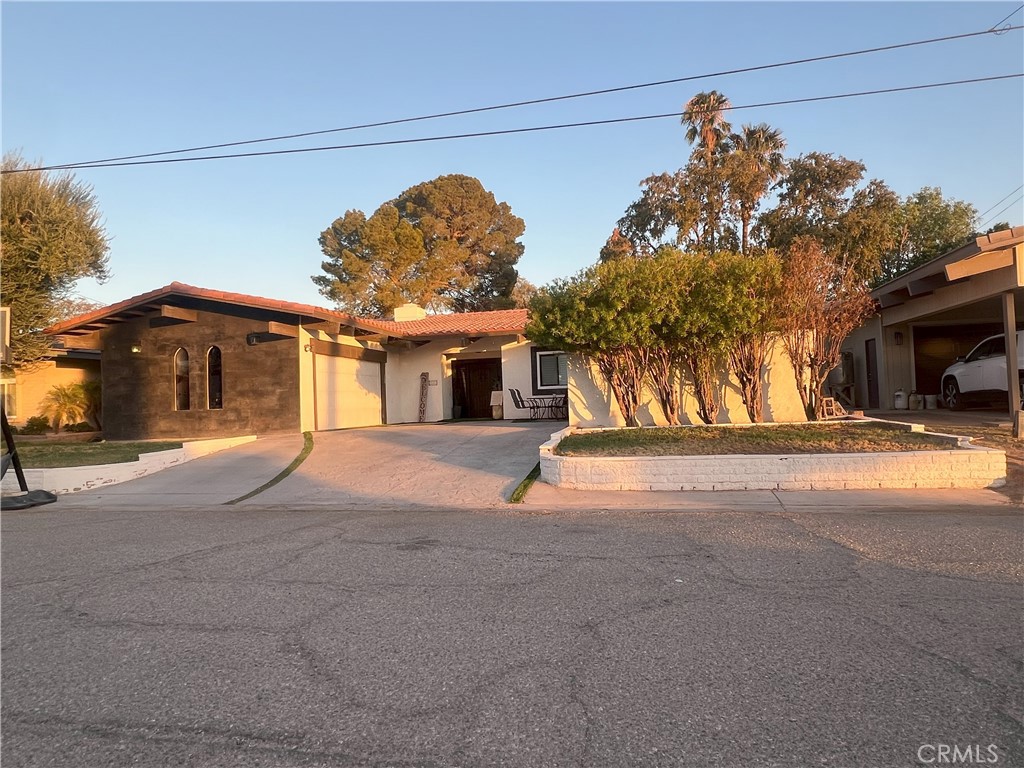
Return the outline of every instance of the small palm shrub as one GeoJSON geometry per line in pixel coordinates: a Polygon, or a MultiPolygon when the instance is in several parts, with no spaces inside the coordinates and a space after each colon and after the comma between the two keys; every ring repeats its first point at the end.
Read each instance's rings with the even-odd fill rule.
{"type": "Polygon", "coordinates": [[[87,405],[86,396],[80,384],[69,384],[65,385],[56,385],[51,388],[43,399],[41,404],[44,414],[52,419],[53,432],[57,434],[62,423],[77,423],[83,419],[87,405]]]}

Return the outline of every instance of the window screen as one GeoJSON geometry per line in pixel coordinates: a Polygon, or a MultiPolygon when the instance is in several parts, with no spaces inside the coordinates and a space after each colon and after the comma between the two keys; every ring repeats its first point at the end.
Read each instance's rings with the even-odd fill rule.
{"type": "Polygon", "coordinates": [[[539,353],[538,358],[539,384],[542,387],[567,387],[567,359],[564,353],[557,352],[555,353],[539,353]]]}

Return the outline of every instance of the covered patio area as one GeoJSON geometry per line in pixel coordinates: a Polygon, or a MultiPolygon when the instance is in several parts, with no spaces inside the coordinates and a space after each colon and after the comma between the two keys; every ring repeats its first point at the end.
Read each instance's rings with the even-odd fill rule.
{"type": "MultiPolygon", "coordinates": [[[[1010,339],[1024,324],[1024,226],[983,236],[877,288],[873,293],[879,305],[879,312],[845,341],[844,351],[853,357],[853,396],[857,407],[867,409],[894,408],[896,392],[940,395],[943,371],[985,338],[1001,333],[1010,339]]],[[[1017,429],[1020,418],[1020,393],[1015,345],[1006,344],[1006,383],[1006,406],[1017,429]]]]}

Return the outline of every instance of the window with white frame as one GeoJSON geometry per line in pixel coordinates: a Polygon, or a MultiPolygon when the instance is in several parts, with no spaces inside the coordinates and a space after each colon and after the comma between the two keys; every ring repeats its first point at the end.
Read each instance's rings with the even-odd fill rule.
{"type": "Polygon", "coordinates": [[[2,400],[4,411],[9,419],[17,418],[17,409],[16,386],[13,380],[0,382],[0,397],[2,400]]]}
{"type": "Polygon", "coordinates": [[[567,366],[567,355],[561,351],[546,351],[536,350],[534,354],[534,364],[533,368],[534,378],[534,393],[565,391],[568,383],[567,366]]]}

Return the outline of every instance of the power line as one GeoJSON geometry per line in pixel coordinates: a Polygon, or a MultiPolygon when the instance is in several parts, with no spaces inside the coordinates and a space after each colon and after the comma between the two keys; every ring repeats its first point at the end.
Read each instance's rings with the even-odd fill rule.
{"type": "MultiPolygon", "coordinates": [[[[414,144],[442,141],[530,133],[552,130],[614,124],[680,117],[680,112],[628,117],[469,133],[357,143],[351,144],[216,155],[121,162],[101,162],[77,165],[74,169],[151,165],[240,158],[298,154],[316,152],[414,144]]],[[[818,102],[858,97],[915,91],[952,86],[1004,80],[1024,77],[1024,72],[1002,75],[926,84],[775,101],[728,107],[729,111],[818,102]]],[[[61,170],[67,170],[68,166],[55,165],[36,168],[12,169],[2,170],[3,174],[61,170]]]]}
{"type": "Polygon", "coordinates": [[[982,224],[978,228],[982,229],[998,219],[1003,213],[1024,199],[1024,195],[1021,195],[1009,204],[987,220],[982,224]]]}
{"type": "Polygon", "coordinates": [[[990,30],[1000,34],[1011,29],[1011,28],[1002,29],[998,29],[999,25],[1003,23],[1009,19],[1018,12],[1023,9],[1024,9],[1024,5],[1021,5],[994,25],[990,30]]]}
{"type": "Polygon", "coordinates": [[[487,112],[655,87],[666,85],[818,62],[945,42],[1022,29],[1024,26],[1015,26],[1000,30],[992,29],[826,55],[818,56],[689,76],[582,92],[559,96],[533,99],[488,106],[355,125],[262,138],[205,145],[173,150],[154,152],[49,166],[45,169],[68,169],[80,167],[93,167],[99,163],[109,163],[247,145],[287,140],[371,128],[377,128],[422,121],[487,112]]]}
{"type": "Polygon", "coordinates": [[[1002,198],[993,205],[988,209],[982,213],[978,214],[978,219],[980,219],[988,214],[992,210],[1014,194],[1018,192],[1023,188],[1024,188],[1024,184],[1022,184],[1002,198]]]}

